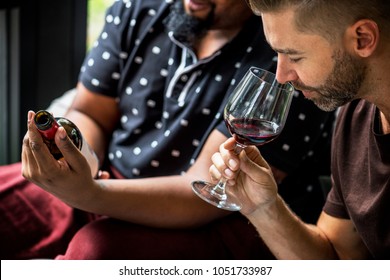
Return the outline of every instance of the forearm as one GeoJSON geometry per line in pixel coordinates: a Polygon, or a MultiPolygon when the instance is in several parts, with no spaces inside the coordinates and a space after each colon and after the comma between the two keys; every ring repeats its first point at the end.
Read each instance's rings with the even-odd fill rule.
{"type": "Polygon", "coordinates": [[[84,139],[88,143],[98,156],[100,162],[103,162],[105,155],[107,144],[106,136],[103,130],[87,115],[75,110],[71,110],[67,112],[66,117],[71,120],[75,123],[82,133],[84,139]]]}
{"type": "Polygon", "coordinates": [[[278,196],[276,202],[266,209],[257,210],[249,215],[247,217],[257,229],[261,237],[273,253],[279,259],[333,259],[337,258],[332,246],[326,237],[317,227],[303,223],[286,205],[282,199],[278,196]]]}
{"type": "Polygon", "coordinates": [[[70,204],[75,207],[91,212],[100,214],[135,223],[154,227],[171,228],[184,228],[193,227],[205,224],[213,220],[228,214],[227,212],[216,208],[204,202],[193,193],[190,184],[192,180],[188,177],[184,176],[166,176],[157,178],[113,180],[96,180],[98,187],[92,192],[87,190],[84,195],[81,191],[78,201],[72,201],[70,204]]]}
{"type": "Polygon", "coordinates": [[[88,143],[93,149],[98,156],[99,160],[103,161],[105,154],[108,140],[111,136],[113,131],[117,125],[120,118],[120,114],[117,102],[116,102],[115,98],[103,95],[90,91],[80,83],[77,84],[77,93],[66,115],[66,116],[77,125],[88,143]]]}

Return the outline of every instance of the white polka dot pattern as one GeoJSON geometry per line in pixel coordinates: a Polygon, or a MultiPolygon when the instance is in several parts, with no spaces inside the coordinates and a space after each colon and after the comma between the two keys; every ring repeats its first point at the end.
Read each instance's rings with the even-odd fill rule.
{"type": "MultiPolygon", "coordinates": [[[[222,120],[223,102],[250,66],[255,65],[266,69],[275,67],[275,53],[264,44],[261,21],[254,17],[251,23],[251,32],[243,33],[231,41],[229,45],[204,60],[199,60],[190,48],[184,48],[168,36],[161,26],[162,14],[168,11],[172,0],[159,1],[145,0],[124,0],[115,2],[112,8],[108,10],[104,29],[88,55],[81,69],[80,80],[91,90],[117,99],[121,114],[120,121],[109,146],[108,159],[125,177],[138,178],[171,174],[183,174],[193,163],[207,136],[217,125],[219,130],[226,129],[222,120]],[[121,34],[122,29],[128,32],[121,34]]],[[[295,130],[293,139],[281,137],[266,149],[281,158],[294,163],[315,156],[314,142],[320,138],[328,138],[331,134],[323,128],[322,137],[318,137],[318,129],[305,129],[308,121],[313,120],[311,108],[307,113],[302,105],[297,113],[293,110],[295,130]]],[[[297,91],[294,96],[301,102],[297,91]]],[[[323,116],[316,113],[319,120],[323,116]]]]}

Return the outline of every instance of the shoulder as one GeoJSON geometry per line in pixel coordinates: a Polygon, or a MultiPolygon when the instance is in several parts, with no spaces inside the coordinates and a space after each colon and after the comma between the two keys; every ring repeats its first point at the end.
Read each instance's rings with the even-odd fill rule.
{"type": "Polygon", "coordinates": [[[111,20],[109,19],[115,20],[115,16],[120,18],[124,18],[128,17],[135,18],[141,16],[156,16],[159,12],[164,11],[171,6],[174,1],[166,1],[144,0],[120,1],[116,0],[107,10],[106,14],[106,20],[111,20]]]}
{"type": "Polygon", "coordinates": [[[374,108],[375,110],[375,105],[369,102],[362,99],[358,99],[352,101],[340,108],[339,115],[345,117],[356,119],[360,117],[365,117],[369,112],[370,114],[374,108]]]}
{"type": "Polygon", "coordinates": [[[351,102],[347,104],[339,109],[335,131],[335,136],[344,135],[352,134],[357,129],[356,133],[361,134],[363,127],[371,127],[372,119],[374,115],[375,109],[375,105],[362,99],[358,99],[351,102]]]}

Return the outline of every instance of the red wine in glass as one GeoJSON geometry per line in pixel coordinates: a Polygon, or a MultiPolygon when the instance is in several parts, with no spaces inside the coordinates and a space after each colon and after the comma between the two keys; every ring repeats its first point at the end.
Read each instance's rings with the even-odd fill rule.
{"type": "Polygon", "coordinates": [[[237,142],[245,146],[252,145],[260,146],[269,142],[273,140],[278,136],[280,132],[279,127],[280,127],[277,123],[270,121],[260,119],[248,118],[250,119],[242,118],[234,119],[230,121],[225,120],[226,125],[233,136],[237,142]]]}
{"type": "MultiPolygon", "coordinates": [[[[283,129],[288,113],[294,90],[293,86],[289,83],[285,84],[278,83],[274,74],[263,69],[251,67],[234,90],[229,98],[224,110],[224,120],[231,134],[236,141],[235,152],[237,154],[248,145],[254,145],[258,146],[263,145],[271,141],[277,137],[283,129]]],[[[192,189],[202,199],[222,209],[233,211],[237,211],[241,209],[241,205],[237,198],[232,194],[226,192],[226,180],[223,176],[220,181],[215,185],[205,181],[200,180],[192,182],[192,189]]]]}

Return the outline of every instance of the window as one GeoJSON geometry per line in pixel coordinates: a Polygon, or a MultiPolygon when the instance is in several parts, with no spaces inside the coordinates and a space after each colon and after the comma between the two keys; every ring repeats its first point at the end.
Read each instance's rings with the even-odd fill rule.
{"type": "Polygon", "coordinates": [[[87,35],[87,48],[88,50],[92,47],[94,42],[99,35],[103,27],[105,19],[105,13],[107,8],[112,5],[115,0],[89,0],[88,3],[87,35]]]}

